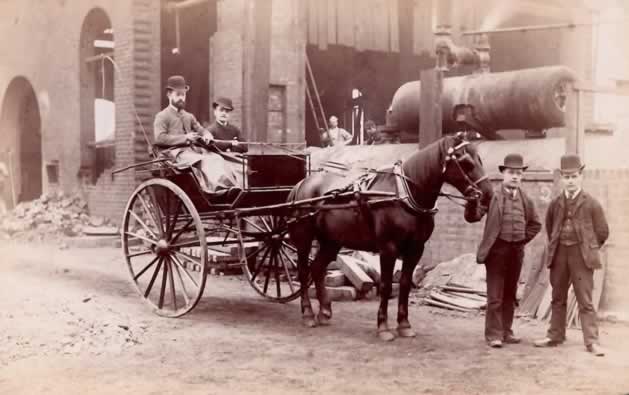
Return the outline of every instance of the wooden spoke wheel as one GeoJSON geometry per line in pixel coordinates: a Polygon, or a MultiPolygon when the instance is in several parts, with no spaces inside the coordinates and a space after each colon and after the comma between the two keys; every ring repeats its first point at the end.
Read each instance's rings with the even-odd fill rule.
{"type": "MultiPolygon", "coordinates": [[[[291,243],[288,236],[288,229],[286,217],[279,215],[244,216],[240,221],[241,249],[241,259],[243,263],[243,269],[251,285],[257,293],[270,300],[282,303],[290,302],[300,296],[301,288],[298,276],[297,261],[297,250],[291,243]]],[[[312,262],[311,256],[308,265],[312,262]]]]}
{"type": "Polygon", "coordinates": [[[140,295],[153,309],[159,315],[170,317],[179,317],[192,310],[201,298],[205,286],[207,270],[207,249],[206,234],[198,212],[190,199],[181,188],[168,180],[160,179],[152,179],[144,182],[133,192],[125,210],[122,226],[122,246],[131,279],[140,295]]]}

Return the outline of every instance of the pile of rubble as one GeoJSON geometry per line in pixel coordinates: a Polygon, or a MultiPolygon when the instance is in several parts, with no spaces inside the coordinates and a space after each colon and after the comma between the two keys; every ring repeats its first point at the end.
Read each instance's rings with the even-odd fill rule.
{"type": "Polygon", "coordinates": [[[108,220],[100,217],[89,217],[87,203],[80,195],[67,195],[61,192],[44,194],[38,199],[32,201],[19,203],[15,208],[0,217],[0,234],[5,238],[33,241],[54,240],[66,237],[81,236],[89,232],[90,228],[108,226],[108,220]]]}

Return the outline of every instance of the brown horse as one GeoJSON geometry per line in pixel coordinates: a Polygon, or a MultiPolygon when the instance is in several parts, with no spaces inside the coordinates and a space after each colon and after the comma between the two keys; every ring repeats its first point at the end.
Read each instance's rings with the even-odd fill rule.
{"type": "MultiPolygon", "coordinates": [[[[444,182],[451,184],[466,197],[465,219],[469,222],[478,221],[484,212],[477,208],[487,206],[492,194],[492,188],[485,174],[477,149],[460,135],[446,136],[412,155],[401,164],[402,174],[396,174],[391,171],[379,172],[368,190],[395,192],[401,187],[408,192],[406,198],[378,204],[363,203],[354,208],[342,207],[338,201],[333,201],[337,208],[324,203],[310,216],[294,223],[289,227],[290,239],[297,249],[299,279],[302,286],[301,303],[303,321],[306,326],[327,325],[332,316],[331,302],[324,284],[327,265],[334,260],[342,247],[379,253],[381,273],[380,294],[381,299],[377,319],[378,336],[383,340],[393,340],[395,336],[388,326],[388,302],[392,289],[393,270],[396,259],[401,257],[403,263],[398,306],[398,335],[402,337],[416,336],[408,320],[408,303],[412,274],[422,255],[425,242],[431,237],[434,227],[435,204],[444,182]],[[320,307],[316,321],[308,294],[309,273],[312,275],[320,307]],[[308,264],[309,255],[314,239],[318,242],[319,248],[309,271],[308,264]]],[[[290,192],[289,201],[321,197],[339,182],[339,176],[329,173],[317,173],[306,178],[290,192]]]]}

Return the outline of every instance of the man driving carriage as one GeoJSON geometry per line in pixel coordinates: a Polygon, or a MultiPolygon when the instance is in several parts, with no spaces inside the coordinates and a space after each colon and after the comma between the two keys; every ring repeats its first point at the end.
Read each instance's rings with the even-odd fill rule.
{"type": "MultiPolygon", "coordinates": [[[[175,75],[168,78],[166,92],[169,105],[156,115],[154,122],[155,145],[165,154],[173,158],[178,168],[191,168],[198,180],[203,191],[207,193],[226,193],[232,191],[238,191],[239,177],[234,165],[227,160],[219,153],[209,149],[212,143],[218,150],[225,149],[241,152],[246,151],[246,147],[238,143],[240,136],[238,129],[230,125],[230,130],[238,131],[234,141],[230,143],[220,142],[213,144],[215,136],[198,122],[194,115],[184,110],[187,91],[191,88],[186,83],[184,77],[175,75]]],[[[231,102],[226,99],[219,99],[214,103],[215,115],[219,111],[223,113],[216,121],[227,126],[228,114],[232,109],[231,102]]]]}

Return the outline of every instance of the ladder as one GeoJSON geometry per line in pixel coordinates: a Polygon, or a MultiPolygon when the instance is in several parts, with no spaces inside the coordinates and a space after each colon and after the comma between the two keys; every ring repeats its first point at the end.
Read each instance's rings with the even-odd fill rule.
{"type": "Polygon", "coordinates": [[[323,128],[326,132],[328,129],[328,125],[326,116],[321,101],[315,78],[314,77],[308,55],[306,53],[306,93],[317,131],[319,131],[323,128]]]}

